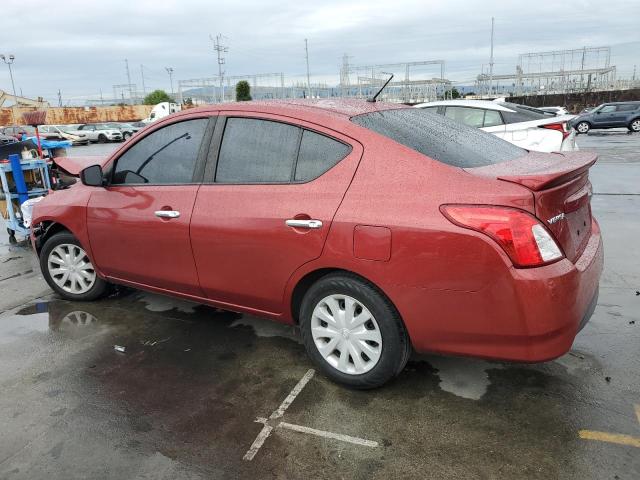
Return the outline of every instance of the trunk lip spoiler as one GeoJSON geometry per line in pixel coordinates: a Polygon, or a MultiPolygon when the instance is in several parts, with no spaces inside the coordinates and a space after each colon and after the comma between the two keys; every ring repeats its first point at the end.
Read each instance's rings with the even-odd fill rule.
{"type": "Polygon", "coordinates": [[[463,169],[469,173],[521,185],[535,192],[550,188],[562,184],[587,172],[596,162],[598,158],[597,152],[579,152],[546,153],[536,152],[530,152],[526,155],[513,160],[483,167],[469,168],[463,169]]]}

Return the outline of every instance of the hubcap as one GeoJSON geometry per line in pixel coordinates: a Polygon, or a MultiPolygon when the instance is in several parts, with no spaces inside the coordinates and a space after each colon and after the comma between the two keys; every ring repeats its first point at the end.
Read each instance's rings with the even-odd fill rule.
{"type": "Polygon", "coordinates": [[[582,123],[578,125],[578,131],[582,133],[588,131],[589,127],[587,124],[583,123],[582,123]]]}
{"type": "Polygon", "coordinates": [[[635,131],[640,131],[640,120],[637,120],[632,123],[632,129],[635,131]]]}
{"type": "Polygon", "coordinates": [[[320,354],[331,366],[344,373],[354,375],[366,373],[378,363],[382,352],[382,336],[378,325],[375,319],[368,309],[359,301],[349,296],[335,294],[323,298],[316,306],[313,312],[311,321],[312,335],[315,344],[320,354]]]}
{"type": "Polygon", "coordinates": [[[96,279],[96,273],[85,251],[79,246],[72,244],[62,244],[55,247],[50,253],[48,259],[48,270],[51,277],[56,285],[66,292],[74,294],[83,294],[90,290],[94,284],[96,279]]]}

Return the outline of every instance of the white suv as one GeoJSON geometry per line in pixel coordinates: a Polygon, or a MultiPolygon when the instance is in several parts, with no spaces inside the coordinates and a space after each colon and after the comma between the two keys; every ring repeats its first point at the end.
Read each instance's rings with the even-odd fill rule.
{"type": "Polygon", "coordinates": [[[73,135],[85,134],[88,139],[92,142],[106,143],[108,141],[123,141],[123,136],[121,131],[103,124],[84,124],[77,127],[77,130],[66,131],[73,135]]]}

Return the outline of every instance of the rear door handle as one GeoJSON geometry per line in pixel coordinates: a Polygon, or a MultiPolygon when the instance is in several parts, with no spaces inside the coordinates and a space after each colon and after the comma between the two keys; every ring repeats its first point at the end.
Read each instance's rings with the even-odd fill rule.
{"type": "Polygon", "coordinates": [[[290,227],[297,228],[301,228],[318,229],[322,227],[322,221],[313,219],[309,220],[295,219],[290,219],[285,221],[286,225],[290,227]]]}
{"type": "Polygon", "coordinates": [[[181,215],[179,211],[169,210],[160,210],[154,212],[155,216],[162,218],[177,218],[181,215]]]}

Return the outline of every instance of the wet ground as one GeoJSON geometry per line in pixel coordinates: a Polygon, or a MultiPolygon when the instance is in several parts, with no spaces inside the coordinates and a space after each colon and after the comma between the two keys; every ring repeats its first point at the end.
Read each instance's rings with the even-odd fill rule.
{"type": "Polygon", "coordinates": [[[593,318],[577,338],[571,352],[555,361],[532,366],[435,356],[414,356],[399,378],[382,389],[369,392],[349,391],[314,373],[294,329],[249,316],[230,313],[128,289],[95,303],[68,303],[48,293],[28,246],[0,244],[0,365],[0,479],[31,479],[368,478],[439,478],[640,479],[640,406],[640,344],[640,177],[640,136],[618,132],[596,132],[578,138],[581,149],[597,149],[602,158],[591,174],[595,192],[592,205],[604,233],[606,264],[599,301],[593,318]],[[245,460],[262,431],[269,434],[251,460],[245,460]],[[277,410],[290,394],[290,407],[277,410]],[[586,429],[596,440],[579,438],[586,429]]]}

